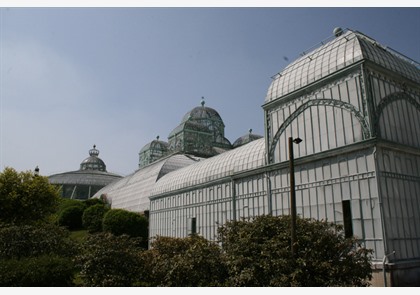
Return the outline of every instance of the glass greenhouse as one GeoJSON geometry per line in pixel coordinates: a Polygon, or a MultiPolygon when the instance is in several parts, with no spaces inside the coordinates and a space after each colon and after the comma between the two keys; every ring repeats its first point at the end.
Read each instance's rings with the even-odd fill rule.
{"type": "MultiPolygon", "coordinates": [[[[168,144],[157,148],[161,157],[145,163],[137,172],[102,189],[94,197],[104,194],[112,198],[112,206],[140,212],[150,210],[150,238],[157,236],[186,237],[193,232],[215,241],[218,226],[229,220],[237,220],[265,214],[280,215],[289,214],[291,209],[288,138],[301,138],[301,142],[293,147],[295,172],[296,210],[300,217],[327,220],[344,226],[346,235],[356,237],[363,246],[374,250],[374,279],[379,280],[386,274],[394,286],[412,286],[420,283],[420,120],[420,65],[358,31],[336,29],[332,37],[305,53],[273,77],[263,105],[265,132],[264,137],[249,134],[240,138],[232,145],[224,136],[224,124],[217,111],[202,105],[187,113],[180,124],[169,135],[168,144]],[[398,253],[384,261],[385,256],[394,251],[398,253]]],[[[152,151],[151,145],[144,150],[152,151]]]]}

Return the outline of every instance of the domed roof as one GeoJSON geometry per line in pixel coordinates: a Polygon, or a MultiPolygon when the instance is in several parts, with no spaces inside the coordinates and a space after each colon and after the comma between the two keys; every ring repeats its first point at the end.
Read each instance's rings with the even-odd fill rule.
{"type": "Polygon", "coordinates": [[[169,144],[167,142],[161,141],[159,140],[159,136],[157,136],[157,138],[144,146],[143,147],[140,151],[139,153],[142,153],[148,150],[158,150],[163,152],[167,152],[169,148],[169,144]]]}
{"type": "Polygon", "coordinates": [[[169,145],[167,142],[161,141],[159,140],[159,136],[157,136],[157,138],[144,146],[140,151],[139,154],[139,168],[141,168],[161,158],[169,153],[169,145]]]}
{"type": "Polygon", "coordinates": [[[252,134],[252,130],[251,128],[247,134],[240,137],[233,143],[233,148],[237,148],[238,147],[246,144],[254,140],[262,138],[263,136],[255,134],[252,134]]]}
{"type": "Polygon", "coordinates": [[[100,151],[96,149],[96,144],[95,146],[94,144],[93,149],[89,150],[89,154],[90,156],[88,158],[84,159],[80,165],[80,170],[96,170],[106,172],[106,166],[103,160],[98,157],[100,151]]]}
{"type": "Polygon", "coordinates": [[[204,97],[203,99],[202,97],[201,105],[192,109],[192,110],[185,114],[182,120],[181,124],[186,122],[189,121],[193,121],[208,120],[217,121],[221,122],[224,127],[223,121],[218,112],[212,108],[203,106],[205,105],[204,97]]]}

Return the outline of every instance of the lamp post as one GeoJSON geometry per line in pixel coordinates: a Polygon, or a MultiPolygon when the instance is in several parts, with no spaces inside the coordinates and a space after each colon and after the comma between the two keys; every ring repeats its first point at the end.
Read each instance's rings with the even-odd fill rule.
{"type": "Polygon", "coordinates": [[[290,180],[290,202],[291,210],[290,208],[291,214],[291,247],[292,257],[294,257],[296,253],[296,202],[295,187],[294,164],[293,147],[293,143],[299,144],[303,140],[299,138],[292,139],[294,138],[290,137],[289,138],[288,142],[289,148],[289,158],[290,180]]]}

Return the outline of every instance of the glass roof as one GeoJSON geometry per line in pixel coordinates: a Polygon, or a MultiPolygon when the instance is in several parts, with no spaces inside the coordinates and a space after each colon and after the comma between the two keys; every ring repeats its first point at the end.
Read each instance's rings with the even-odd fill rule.
{"type": "Polygon", "coordinates": [[[168,174],[163,177],[157,182],[152,191],[152,196],[171,191],[208,182],[214,180],[229,176],[235,173],[261,167],[263,166],[265,162],[264,158],[265,150],[265,141],[263,137],[238,148],[199,162],[187,167],[168,174]]]}
{"type": "Polygon", "coordinates": [[[289,65],[281,72],[277,74],[273,77],[274,81],[270,85],[265,101],[266,103],[276,99],[292,92],[311,83],[327,76],[343,68],[353,64],[363,59],[369,60],[388,69],[392,70],[415,82],[420,83],[420,73],[418,63],[410,60],[392,50],[381,45],[374,40],[359,32],[348,30],[348,31],[329,42],[314,50],[306,54],[289,65]]]}
{"type": "Polygon", "coordinates": [[[236,148],[248,143],[254,140],[262,138],[263,136],[255,134],[252,134],[252,130],[251,128],[247,134],[242,136],[236,140],[233,144],[233,148],[236,148]]]}
{"type": "Polygon", "coordinates": [[[96,144],[95,146],[94,144],[93,149],[89,150],[89,154],[90,156],[81,162],[80,166],[80,170],[95,170],[102,171],[106,172],[106,166],[103,160],[98,157],[100,151],[96,149],[96,144]]]}
{"type": "Polygon", "coordinates": [[[57,174],[52,175],[48,177],[50,184],[81,184],[92,185],[105,186],[122,177],[119,175],[103,171],[87,170],[83,171],[79,170],[78,171],[74,171],[57,174]]]}
{"type": "Polygon", "coordinates": [[[153,163],[118,181],[102,189],[95,194],[94,197],[99,197],[103,194],[107,194],[107,198],[111,200],[113,208],[123,208],[131,211],[142,212],[149,209],[149,200],[150,192],[156,182],[159,178],[172,171],[192,164],[201,159],[179,154],[178,154],[176,154],[153,163]]]}
{"type": "Polygon", "coordinates": [[[217,111],[212,108],[203,106],[205,105],[204,97],[203,99],[202,97],[201,106],[196,107],[183,116],[182,123],[183,123],[190,120],[196,120],[209,119],[215,121],[220,121],[224,126],[222,119],[217,111]]]}

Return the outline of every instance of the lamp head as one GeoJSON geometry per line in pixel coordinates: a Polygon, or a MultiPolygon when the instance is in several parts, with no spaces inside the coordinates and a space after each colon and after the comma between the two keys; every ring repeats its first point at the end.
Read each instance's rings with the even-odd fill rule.
{"type": "Polygon", "coordinates": [[[292,141],[297,144],[298,144],[302,142],[302,139],[300,138],[296,138],[292,141]]]}

